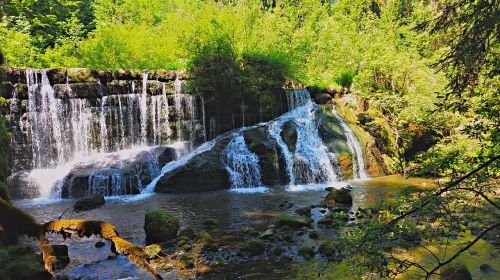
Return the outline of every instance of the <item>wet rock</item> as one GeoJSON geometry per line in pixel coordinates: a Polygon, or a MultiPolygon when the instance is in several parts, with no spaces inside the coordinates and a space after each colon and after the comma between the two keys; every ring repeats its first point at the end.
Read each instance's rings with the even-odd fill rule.
{"type": "Polygon", "coordinates": [[[65,69],[60,69],[54,68],[56,69],[50,69],[46,71],[47,77],[48,78],[51,85],[58,84],[65,84],[67,81],[67,70],[65,69]]]}
{"type": "Polygon", "coordinates": [[[486,273],[494,273],[498,271],[496,270],[488,264],[481,264],[479,267],[481,272],[486,273]]]}
{"type": "Polygon", "coordinates": [[[14,89],[12,83],[8,82],[0,82],[0,97],[2,97],[6,99],[8,99],[12,98],[14,89]]]}
{"type": "Polygon", "coordinates": [[[283,240],[289,243],[293,243],[294,241],[294,239],[292,235],[286,234],[288,235],[284,235],[283,238],[283,240]]]}
{"type": "Polygon", "coordinates": [[[312,247],[308,246],[303,246],[299,248],[298,254],[303,257],[307,260],[312,259],[314,256],[314,249],[312,247]]]}
{"type": "Polygon", "coordinates": [[[68,249],[67,245],[51,245],[52,248],[55,256],[57,260],[55,264],[55,270],[60,270],[66,267],[70,262],[69,254],[68,253],[68,249]]]}
{"type": "Polygon", "coordinates": [[[353,199],[350,193],[350,190],[346,189],[347,188],[343,188],[341,189],[336,189],[328,193],[328,194],[324,200],[324,204],[328,205],[332,205],[335,203],[347,205],[352,205],[352,201],[353,199]]]}
{"type": "Polygon", "coordinates": [[[470,273],[467,267],[463,264],[452,264],[442,268],[440,272],[440,279],[443,280],[472,280],[471,274],[470,273]]]}
{"type": "Polygon", "coordinates": [[[326,186],[325,191],[330,192],[334,190],[334,188],[332,187],[327,187],[326,186]]]}
{"type": "Polygon", "coordinates": [[[313,94],[313,98],[314,102],[321,105],[321,104],[325,104],[332,101],[332,97],[329,94],[325,93],[319,93],[314,95],[313,94]]]}
{"type": "Polygon", "coordinates": [[[170,240],[176,238],[180,226],[180,222],[179,217],[170,214],[158,209],[147,212],[145,216],[145,221],[144,228],[146,235],[146,239],[148,243],[162,242],[170,240]]]}
{"type": "Polygon", "coordinates": [[[178,235],[179,235],[180,238],[187,239],[194,239],[196,235],[196,232],[191,228],[185,228],[181,230],[180,230],[178,235]]]}
{"type": "Polygon", "coordinates": [[[229,179],[229,175],[224,166],[221,155],[230,140],[229,138],[224,138],[215,144],[213,148],[207,151],[196,155],[184,165],[177,168],[167,174],[162,176],[157,183],[155,191],[165,193],[175,193],[198,192],[226,189],[230,188],[231,184],[229,179]]]}
{"type": "Polygon", "coordinates": [[[280,247],[276,247],[272,250],[272,254],[275,256],[281,256],[283,253],[283,249],[280,247]]]}
{"type": "Polygon", "coordinates": [[[40,196],[39,188],[30,178],[29,173],[25,171],[21,171],[11,175],[7,180],[8,189],[9,195],[12,199],[29,199],[36,198],[40,196]]]}
{"type": "Polygon", "coordinates": [[[114,80],[107,84],[107,91],[109,95],[120,95],[129,94],[131,91],[131,85],[128,81],[120,80],[114,80]]]}
{"type": "MultiPolygon", "coordinates": [[[[72,96],[77,98],[92,99],[98,98],[102,97],[103,94],[107,94],[104,91],[106,88],[96,83],[76,83],[68,85],[70,86],[72,96]]],[[[60,86],[66,87],[66,85],[62,85],[60,86]]]]}
{"type": "Polygon", "coordinates": [[[219,221],[216,219],[208,219],[210,220],[206,220],[203,224],[205,227],[210,228],[215,228],[219,226],[219,221]]]}
{"type": "Polygon", "coordinates": [[[309,232],[309,238],[314,239],[318,239],[319,235],[317,231],[313,230],[309,232]]]}
{"type": "Polygon", "coordinates": [[[105,246],[105,243],[101,241],[99,241],[95,243],[95,247],[97,248],[101,248],[105,246]]]}
{"type": "Polygon", "coordinates": [[[264,251],[265,249],[265,245],[264,241],[260,239],[253,238],[251,239],[250,239],[245,242],[243,250],[249,253],[250,255],[255,256],[261,255],[264,251]]]}
{"type": "Polygon", "coordinates": [[[295,152],[297,139],[298,136],[295,125],[293,121],[289,121],[284,124],[281,132],[280,135],[291,153],[295,152]]]}
{"type": "Polygon", "coordinates": [[[248,130],[243,133],[245,141],[248,148],[259,157],[259,166],[260,164],[262,183],[265,185],[278,185],[287,183],[288,180],[284,164],[280,158],[279,147],[275,139],[270,136],[268,130],[267,126],[261,126],[248,130]]]}
{"type": "Polygon", "coordinates": [[[276,225],[279,227],[288,226],[292,228],[294,228],[309,227],[312,222],[312,219],[308,218],[293,216],[285,215],[281,215],[276,218],[276,225]]]}
{"type": "Polygon", "coordinates": [[[103,195],[101,194],[97,194],[91,196],[82,198],[76,201],[73,207],[75,211],[85,211],[97,208],[105,204],[105,200],[103,195]]]}

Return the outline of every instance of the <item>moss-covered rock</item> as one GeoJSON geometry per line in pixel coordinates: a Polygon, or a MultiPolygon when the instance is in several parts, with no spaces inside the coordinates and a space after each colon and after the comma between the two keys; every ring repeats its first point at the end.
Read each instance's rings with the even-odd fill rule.
{"type": "Polygon", "coordinates": [[[75,211],[85,211],[97,208],[105,204],[105,200],[103,195],[99,194],[97,194],[91,196],[79,199],[76,201],[73,207],[75,211]]]}
{"type": "Polygon", "coordinates": [[[243,250],[247,252],[251,255],[254,256],[261,255],[265,250],[265,244],[263,240],[255,238],[253,238],[245,241],[244,247],[243,250]]]}
{"type": "Polygon", "coordinates": [[[30,248],[23,246],[13,246],[9,247],[0,247],[0,279],[9,280],[43,280],[52,278],[50,274],[45,269],[41,255],[35,254],[30,248]]]}
{"type": "Polygon", "coordinates": [[[158,242],[162,242],[170,240],[176,238],[179,230],[180,225],[180,221],[179,217],[170,214],[158,209],[147,212],[145,216],[145,221],[144,228],[146,235],[146,239],[148,243],[158,242]]]}
{"type": "Polygon", "coordinates": [[[286,215],[281,215],[276,218],[276,224],[278,227],[282,227],[287,226],[293,228],[309,227],[312,222],[313,222],[312,219],[308,218],[286,215]]]}
{"type": "Polygon", "coordinates": [[[219,221],[216,219],[209,219],[207,220],[202,224],[206,227],[209,228],[215,228],[219,226],[219,221]]]}

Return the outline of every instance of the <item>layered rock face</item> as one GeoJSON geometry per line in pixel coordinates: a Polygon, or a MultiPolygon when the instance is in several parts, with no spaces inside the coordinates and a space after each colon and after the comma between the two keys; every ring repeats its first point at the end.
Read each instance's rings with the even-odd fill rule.
{"type": "Polygon", "coordinates": [[[352,170],[345,170],[337,161],[337,155],[351,155],[344,132],[335,118],[310,102],[307,90],[296,98],[303,99],[290,107],[297,108],[274,120],[267,123],[241,129],[225,134],[212,141],[211,147],[196,154],[185,163],[175,167],[164,174],[157,182],[155,191],[168,193],[195,192],[234,188],[240,188],[333,182],[341,180],[352,174],[352,170]]]}

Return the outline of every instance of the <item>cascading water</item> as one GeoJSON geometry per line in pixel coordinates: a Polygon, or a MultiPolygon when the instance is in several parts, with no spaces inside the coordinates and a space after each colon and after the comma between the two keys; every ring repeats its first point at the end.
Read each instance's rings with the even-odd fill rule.
{"type": "Polygon", "coordinates": [[[261,172],[257,155],[249,150],[245,142],[243,135],[237,134],[232,139],[223,152],[223,160],[225,167],[229,174],[232,187],[235,188],[262,187],[261,176],[261,172]]]}
{"type": "Polygon", "coordinates": [[[299,184],[309,184],[316,183],[333,182],[339,179],[332,164],[334,156],[329,152],[327,147],[323,143],[318,131],[316,122],[314,116],[314,106],[306,89],[300,89],[287,92],[287,101],[290,111],[278,118],[269,125],[269,134],[275,139],[279,146],[285,162],[290,185],[299,184]],[[281,134],[283,127],[287,123],[293,125],[297,133],[297,138],[294,152],[292,152],[282,138],[281,134]]]}
{"type": "MultiPolygon", "coordinates": [[[[47,198],[53,188],[58,189],[58,184],[69,171],[72,164],[112,152],[130,149],[137,146],[154,145],[164,145],[176,141],[187,142],[179,153],[185,154],[185,147],[190,150],[205,137],[203,99],[180,93],[182,83],[177,76],[175,83],[176,94],[167,95],[164,82],[160,94],[149,94],[148,72],[144,72],[142,80],[142,92],[135,94],[135,81],[130,82],[131,90],[129,94],[107,95],[99,82],[99,92],[96,93],[97,99],[79,98],[71,92],[71,84],[67,81],[64,93],[56,93],[49,80],[45,71],[26,69],[26,78],[28,89],[28,103],[26,107],[28,139],[27,141],[32,150],[31,163],[33,179],[38,182],[40,194],[47,198]],[[175,120],[179,125],[176,129],[177,134],[173,137],[170,119],[172,110],[174,110],[175,120]],[[52,176],[51,180],[45,180],[40,173],[49,174],[53,170],[58,170],[56,178],[52,176]]],[[[98,192],[108,195],[123,194],[127,179],[125,179],[114,170],[97,170],[88,176],[91,192],[98,192]],[[103,185],[111,186],[104,191],[103,185]]],[[[160,173],[160,167],[155,162],[147,173],[154,178],[160,173]]],[[[11,111],[16,110],[17,99],[12,99],[11,111]]]]}
{"type": "Polygon", "coordinates": [[[364,162],[363,151],[353,132],[338,114],[335,109],[334,105],[332,109],[332,114],[337,118],[341,126],[345,133],[347,140],[347,142],[352,154],[353,170],[354,179],[364,180],[368,178],[364,162]]]}

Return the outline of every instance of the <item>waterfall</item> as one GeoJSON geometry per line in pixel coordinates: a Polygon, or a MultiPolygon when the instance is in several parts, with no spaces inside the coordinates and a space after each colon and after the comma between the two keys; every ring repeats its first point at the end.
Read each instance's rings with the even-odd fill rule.
{"type": "MultiPolygon", "coordinates": [[[[182,82],[176,76],[175,87],[176,94],[168,95],[165,89],[165,83],[159,84],[162,94],[150,93],[149,74],[145,71],[142,77],[142,91],[137,94],[135,81],[130,81],[130,94],[107,95],[106,86],[99,83],[99,91],[93,94],[98,98],[80,98],[77,92],[72,92],[72,85],[66,78],[66,88],[56,93],[50,82],[45,70],[26,69],[26,76],[28,95],[26,110],[26,124],[28,139],[23,143],[12,142],[16,145],[26,145],[31,148],[31,179],[38,185],[43,197],[49,197],[50,193],[59,191],[59,185],[64,176],[69,173],[74,166],[93,158],[118,151],[133,149],[138,146],[171,144],[177,142],[184,142],[178,154],[183,155],[206,137],[203,99],[186,94],[181,93],[182,82]],[[177,134],[173,135],[171,126],[173,117],[175,118],[177,134]],[[43,174],[52,177],[49,181],[43,178],[43,174]]],[[[129,192],[133,174],[120,174],[119,167],[92,172],[87,183],[91,185],[90,192],[100,192],[107,195],[123,194],[129,192]]],[[[151,163],[145,172],[154,177],[160,174],[159,158],[150,158],[151,163]]],[[[12,98],[10,109],[12,113],[18,110],[16,98],[12,98]]],[[[12,149],[19,152],[23,149],[12,149]]],[[[21,123],[22,116],[18,116],[21,123]]],[[[14,151],[13,158],[17,158],[14,151]]]]}
{"type": "Polygon", "coordinates": [[[269,125],[269,134],[275,139],[279,146],[285,162],[290,185],[299,184],[308,184],[329,182],[333,182],[339,179],[333,165],[335,157],[329,152],[327,147],[323,143],[318,131],[317,124],[315,119],[314,105],[307,90],[306,89],[287,91],[287,101],[290,111],[278,118],[269,125]],[[291,151],[282,138],[281,134],[284,124],[290,122],[297,132],[297,137],[295,151],[291,151]]]}
{"type": "Polygon", "coordinates": [[[259,159],[256,154],[255,154],[249,150],[245,142],[243,135],[239,134],[234,136],[223,152],[223,160],[225,167],[229,174],[232,187],[235,188],[262,187],[261,176],[261,172],[259,164],[259,159]]]}
{"type": "Polygon", "coordinates": [[[148,73],[146,70],[143,74],[142,93],[140,97],[140,109],[141,131],[141,144],[145,145],[146,143],[147,145],[147,113],[148,109],[147,102],[147,93],[148,77],[148,73]]]}
{"type": "Polygon", "coordinates": [[[332,114],[336,117],[345,133],[347,140],[347,142],[352,154],[352,159],[353,171],[354,179],[358,179],[363,180],[368,178],[366,171],[363,154],[363,151],[360,144],[352,131],[338,114],[335,109],[335,105],[333,105],[332,114]]]}

